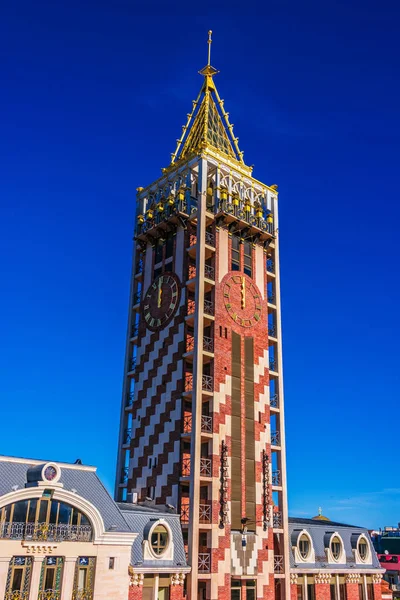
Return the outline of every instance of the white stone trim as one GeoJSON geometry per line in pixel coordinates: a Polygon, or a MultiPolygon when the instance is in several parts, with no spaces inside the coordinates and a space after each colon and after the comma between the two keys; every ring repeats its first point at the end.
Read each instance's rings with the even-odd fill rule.
{"type": "Polygon", "coordinates": [[[332,564],[346,564],[346,560],[345,547],[343,540],[340,534],[336,531],[331,534],[329,541],[328,547],[325,548],[328,563],[332,564]],[[338,538],[341,545],[341,549],[340,554],[338,558],[334,558],[331,548],[331,545],[334,538],[338,538]]]}
{"type": "Polygon", "coordinates": [[[307,530],[303,528],[299,533],[297,537],[296,545],[291,546],[293,551],[295,563],[305,563],[309,564],[311,563],[315,563],[315,551],[312,540],[311,536],[307,530]],[[299,548],[299,542],[302,536],[306,536],[310,544],[310,550],[308,556],[305,558],[302,557],[299,548]]]}
{"type": "Polygon", "coordinates": [[[144,560],[173,560],[174,554],[174,549],[173,536],[171,528],[168,522],[165,519],[161,518],[153,522],[147,534],[147,538],[143,540],[143,556],[144,560]],[[167,547],[163,553],[159,555],[154,552],[151,545],[151,536],[155,528],[161,525],[167,530],[168,534],[168,543],[167,547]]]}
{"type": "MultiPolygon", "coordinates": [[[[0,462],[6,462],[22,464],[37,465],[42,465],[45,461],[41,460],[16,457],[12,457],[3,455],[0,455],[0,462]]],[[[97,472],[97,467],[86,465],[75,464],[59,462],[46,463],[48,464],[56,465],[63,468],[70,469],[97,472]]]]}
{"type": "Polygon", "coordinates": [[[363,533],[361,533],[358,538],[357,541],[356,547],[353,551],[356,564],[372,564],[372,554],[371,549],[370,542],[367,536],[363,533]],[[367,546],[367,556],[363,560],[359,552],[359,544],[361,540],[364,540],[367,546]]]}

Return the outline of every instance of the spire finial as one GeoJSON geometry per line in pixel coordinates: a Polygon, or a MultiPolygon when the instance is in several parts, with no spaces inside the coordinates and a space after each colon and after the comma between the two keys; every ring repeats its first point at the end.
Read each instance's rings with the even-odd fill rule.
{"type": "Polygon", "coordinates": [[[210,60],[211,58],[211,54],[212,34],[212,30],[209,30],[208,33],[208,42],[207,40],[208,46],[208,61],[207,65],[210,66],[211,64],[210,60]]]}
{"type": "Polygon", "coordinates": [[[322,516],[322,509],[320,506],[318,509],[318,516],[322,516]]]}

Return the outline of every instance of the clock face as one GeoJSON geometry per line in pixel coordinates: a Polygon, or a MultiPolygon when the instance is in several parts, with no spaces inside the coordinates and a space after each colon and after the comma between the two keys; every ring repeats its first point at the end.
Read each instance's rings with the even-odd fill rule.
{"type": "Polygon", "coordinates": [[[49,466],[45,469],[44,476],[47,481],[52,481],[57,475],[57,471],[54,466],[49,466]]]}
{"type": "Polygon", "coordinates": [[[251,327],[261,320],[262,308],[262,301],[260,292],[251,279],[245,275],[231,275],[225,282],[223,289],[224,304],[227,311],[233,320],[239,325],[245,327],[251,327]]]}
{"type": "Polygon", "coordinates": [[[171,320],[175,314],[179,305],[180,295],[180,283],[178,277],[174,274],[168,272],[158,276],[150,286],[145,294],[143,302],[143,313],[148,329],[155,331],[160,328],[165,327],[171,320]]]}

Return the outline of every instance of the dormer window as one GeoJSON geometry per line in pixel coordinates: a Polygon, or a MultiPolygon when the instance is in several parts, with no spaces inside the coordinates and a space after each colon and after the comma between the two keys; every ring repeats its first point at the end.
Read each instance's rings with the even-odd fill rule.
{"type": "Polygon", "coordinates": [[[311,546],[309,539],[304,533],[300,538],[299,543],[299,551],[301,556],[303,560],[306,560],[310,554],[311,546]]]}
{"type": "Polygon", "coordinates": [[[168,544],[169,539],[169,535],[167,529],[161,524],[156,526],[153,530],[151,534],[151,546],[154,553],[159,557],[166,551],[168,544]]]}
{"type": "Polygon", "coordinates": [[[340,539],[337,537],[333,537],[332,541],[331,542],[331,550],[334,561],[338,561],[341,555],[342,547],[340,539]]]}
{"type": "Polygon", "coordinates": [[[359,555],[362,561],[365,561],[368,555],[368,546],[366,540],[363,538],[359,539],[358,548],[359,555]]]}

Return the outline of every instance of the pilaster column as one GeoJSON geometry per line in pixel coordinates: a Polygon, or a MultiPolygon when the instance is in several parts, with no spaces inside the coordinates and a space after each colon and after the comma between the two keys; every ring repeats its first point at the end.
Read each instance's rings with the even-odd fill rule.
{"type": "Polygon", "coordinates": [[[330,588],[331,574],[328,572],[321,572],[316,574],[314,578],[315,586],[315,594],[316,600],[330,600],[330,588]]]}
{"type": "Polygon", "coordinates": [[[0,598],[4,598],[6,587],[7,577],[9,565],[11,557],[0,557],[0,598]]]}
{"type": "Polygon", "coordinates": [[[63,577],[61,591],[61,600],[71,600],[74,585],[75,567],[76,567],[77,557],[73,558],[67,557],[65,561],[63,573],[63,577]]]}
{"type": "Polygon", "coordinates": [[[40,578],[42,566],[44,560],[44,556],[33,556],[33,561],[31,581],[30,592],[30,597],[29,595],[30,600],[38,600],[40,578]]]}
{"type": "Polygon", "coordinates": [[[182,600],[184,597],[184,587],[185,573],[176,573],[171,576],[170,595],[170,600],[182,600]]]}
{"type": "Polygon", "coordinates": [[[154,578],[153,598],[153,600],[158,600],[159,584],[159,576],[157,573],[154,578]]]}

